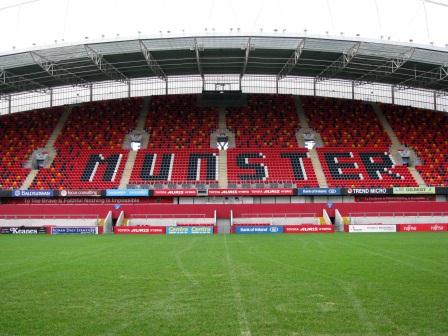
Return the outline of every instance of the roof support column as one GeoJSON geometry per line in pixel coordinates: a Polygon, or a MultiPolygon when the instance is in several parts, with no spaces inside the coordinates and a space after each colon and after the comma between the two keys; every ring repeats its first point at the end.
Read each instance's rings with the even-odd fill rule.
{"type": "Polygon", "coordinates": [[[351,88],[352,90],[351,89],[352,96],[352,100],[356,99],[355,98],[355,85],[353,80],[352,82],[351,88]]]}
{"type": "Polygon", "coordinates": [[[50,101],[50,107],[53,107],[53,91],[52,87],[49,91],[50,101]]]}
{"type": "Polygon", "coordinates": [[[11,101],[11,95],[8,95],[8,114],[11,114],[11,104],[12,106],[11,101]]]}
{"type": "Polygon", "coordinates": [[[316,96],[316,85],[317,81],[316,77],[313,81],[313,95],[316,96]]]}
{"type": "Polygon", "coordinates": [[[168,77],[166,77],[165,80],[165,95],[168,95],[169,91],[168,81],[168,77]]]}
{"type": "Polygon", "coordinates": [[[395,86],[392,85],[391,88],[391,94],[392,104],[395,105],[395,86]]]}
{"type": "Polygon", "coordinates": [[[129,79],[127,82],[128,94],[128,98],[131,98],[131,83],[129,79]]]}
{"type": "Polygon", "coordinates": [[[434,111],[437,111],[437,93],[435,90],[433,93],[433,103],[434,111]]]}
{"type": "Polygon", "coordinates": [[[93,86],[91,82],[89,85],[89,101],[92,102],[93,100],[93,86]]]}
{"type": "Polygon", "coordinates": [[[276,80],[276,94],[280,93],[279,92],[279,78],[277,75],[276,80]]]}

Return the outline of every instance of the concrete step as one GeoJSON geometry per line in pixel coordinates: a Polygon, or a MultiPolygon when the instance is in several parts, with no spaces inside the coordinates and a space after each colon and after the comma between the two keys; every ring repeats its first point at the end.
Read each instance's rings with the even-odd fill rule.
{"type": "Polygon", "coordinates": [[[61,133],[71,113],[71,107],[67,106],[61,116],[56,126],[48,140],[45,149],[53,149],[55,143],[57,139],[61,133]]]}
{"type": "Polygon", "coordinates": [[[40,170],[31,170],[27,176],[25,180],[20,188],[21,190],[25,190],[29,189],[34,180],[37,175],[39,171],[40,170]]]}
{"type": "Polygon", "coordinates": [[[294,96],[295,103],[296,107],[297,114],[299,118],[300,126],[302,128],[309,128],[309,125],[308,120],[303,109],[302,102],[301,104],[300,96],[294,96]]]}
{"type": "Polygon", "coordinates": [[[149,113],[149,106],[151,97],[145,97],[144,99],[144,103],[138,119],[137,121],[135,130],[140,131],[141,131],[144,129],[148,113],[149,113]]]}
{"type": "Polygon", "coordinates": [[[319,187],[324,188],[328,187],[327,181],[323,171],[323,169],[316,149],[310,149],[309,152],[310,158],[312,162],[313,167],[319,186],[319,187]]]}
{"type": "Polygon", "coordinates": [[[419,186],[424,187],[427,185],[423,179],[420,174],[415,167],[408,167],[409,170],[411,174],[419,186]]]}
{"type": "Polygon", "coordinates": [[[371,103],[371,105],[374,111],[384,130],[388,135],[391,141],[393,146],[401,146],[401,144],[398,138],[383,113],[381,109],[377,103],[371,103]]]}
{"type": "Polygon", "coordinates": [[[230,223],[230,219],[220,218],[218,218],[217,221],[218,230],[218,234],[229,234],[230,232],[231,227],[230,223]]]}
{"type": "Polygon", "coordinates": [[[222,188],[227,188],[228,184],[227,165],[227,151],[223,150],[221,150],[220,152],[219,150],[218,175],[218,179],[219,187],[222,188]]]}
{"type": "Polygon", "coordinates": [[[137,155],[137,151],[129,151],[128,156],[122,176],[120,182],[119,188],[122,189],[126,189],[129,183],[133,169],[136,159],[137,155]]]}
{"type": "MultiPolygon", "coordinates": [[[[66,105],[65,109],[57,123],[45,146],[45,150],[48,152],[50,160],[49,159],[47,163],[46,168],[50,167],[57,153],[54,147],[54,145],[62,131],[71,113],[71,107],[66,105]]],[[[20,189],[25,190],[29,189],[29,188],[33,182],[39,171],[40,170],[31,170],[22,185],[20,189]]]]}
{"type": "Polygon", "coordinates": [[[219,129],[223,130],[227,128],[226,123],[226,114],[227,112],[225,108],[223,107],[219,107],[218,112],[219,110],[219,121],[218,125],[219,129]]]}

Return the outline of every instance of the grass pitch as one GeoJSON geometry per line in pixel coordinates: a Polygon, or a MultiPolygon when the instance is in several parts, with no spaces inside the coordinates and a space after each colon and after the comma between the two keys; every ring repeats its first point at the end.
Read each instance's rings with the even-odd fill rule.
{"type": "Polygon", "coordinates": [[[0,236],[0,335],[254,335],[448,335],[448,233],[403,233],[399,234],[347,234],[192,236],[0,236]]]}

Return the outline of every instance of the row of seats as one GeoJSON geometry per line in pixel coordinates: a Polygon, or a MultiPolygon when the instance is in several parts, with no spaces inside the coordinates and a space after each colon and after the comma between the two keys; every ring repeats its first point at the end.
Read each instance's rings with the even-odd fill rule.
{"type": "Polygon", "coordinates": [[[98,189],[117,188],[127,159],[128,151],[121,149],[126,135],[135,129],[136,123],[143,106],[143,98],[124,99],[87,103],[73,108],[63,129],[55,144],[57,155],[49,169],[41,169],[30,188],[41,189],[98,189]],[[86,169],[95,165],[93,156],[103,154],[104,162],[98,157],[98,166],[92,181],[81,179],[86,169]],[[119,170],[111,174],[106,174],[106,178],[103,178],[104,172],[108,169],[114,170],[116,165],[119,170]],[[111,154],[116,156],[110,159],[111,154]]]}
{"type": "MultiPolygon", "coordinates": [[[[35,189],[105,189],[118,187],[129,151],[121,149],[126,135],[136,128],[137,120],[145,105],[142,98],[87,103],[74,107],[55,143],[57,154],[50,168],[40,170],[31,187],[35,189]]],[[[329,186],[339,187],[381,187],[417,185],[407,167],[395,164],[388,153],[390,142],[370,104],[353,101],[329,98],[302,97],[301,101],[309,123],[322,137],[325,147],[318,149],[320,161],[329,186]]],[[[228,108],[226,119],[228,128],[235,133],[236,147],[227,151],[227,172],[229,184],[290,183],[299,187],[318,187],[316,174],[306,149],[297,147],[296,132],[300,127],[294,97],[282,95],[249,95],[247,106],[228,108]]],[[[218,178],[219,151],[210,148],[210,135],[219,127],[217,108],[198,107],[196,95],[151,97],[144,126],[149,135],[148,149],[138,151],[129,184],[180,183],[214,184],[218,178]]],[[[447,118],[445,114],[402,107],[383,105],[381,107],[401,142],[414,148],[423,162],[418,169],[428,185],[447,185],[448,153],[447,118]]],[[[62,113],[63,107],[10,115],[1,117],[0,152],[0,188],[19,188],[30,170],[23,168],[23,164],[35,149],[45,146],[62,113]]]]}
{"type": "Polygon", "coordinates": [[[232,107],[227,109],[228,111],[226,118],[227,126],[235,135],[237,148],[264,148],[268,147],[283,148],[297,148],[296,132],[299,128],[299,121],[294,100],[292,96],[280,95],[252,95],[248,97],[248,104],[244,107],[232,107]]]}
{"type": "Polygon", "coordinates": [[[63,106],[51,109],[35,110],[27,112],[5,115],[0,117],[0,189],[17,189],[21,187],[31,168],[24,168],[33,152],[37,149],[45,147],[63,111],[63,106]]]}
{"type": "Polygon", "coordinates": [[[332,98],[314,97],[301,97],[302,106],[311,126],[321,137],[325,146],[332,147],[360,148],[371,147],[379,148],[380,147],[389,146],[391,142],[387,134],[383,129],[371,105],[365,102],[332,98]]]}
{"type": "Polygon", "coordinates": [[[176,96],[159,96],[151,98],[148,114],[145,125],[145,129],[149,134],[150,140],[148,148],[156,150],[165,149],[172,149],[195,148],[201,149],[210,147],[210,135],[214,130],[218,128],[218,110],[215,108],[203,107],[199,107],[197,103],[198,95],[178,95],[176,96]]]}
{"type": "Polygon", "coordinates": [[[436,186],[448,186],[448,116],[446,113],[401,106],[383,104],[381,107],[384,114],[393,128],[397,137],[402,144],[410,147],[415,150],[421,162],[417,169],[427,185],[436,186]]]}

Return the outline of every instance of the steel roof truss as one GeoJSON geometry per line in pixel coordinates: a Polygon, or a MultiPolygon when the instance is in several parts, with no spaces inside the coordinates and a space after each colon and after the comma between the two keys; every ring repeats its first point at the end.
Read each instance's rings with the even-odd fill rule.
{"type": "Polygon", "coordinates": [[[2,84],[17,90],[22,91],[30,90],[35,91],[41,91],[45,92],[49,90],[49,88],[33,80],[17,75],[13,74],[8,71],[0,70],[0,84],[2,84]]]}
{"type": "Polygon", "coordinates": [[[62,66],[53,62],[33,51],[30,51],[30,54],[35,62],[37,64],[47,73],[52,77],[57,80],[65,84],[70,85],[90,85],[87,81],[75,74],[66,69],[62,66]]]}
{"type": "Polygon", "coordinates": [[[87,45],[83,45],[90,59],[101,72],[112,80],[116,81],[121,82],[127,83],[129,80],[126,76],[110,63],[105,59],[103,55],[87,45]]]}
{"type": "Polygon", "coordinates": [[[340,57],[327,67],[319,74],[315,77],[317,82],[333,78],[340,72],[346,68],[347,66],[357,54],[360,46],[362,42],[358,42],[355,44],[341,55],[340,57]]]}
{"type": "Polygon", "coordinates": [[[164,71],[149,50],[142,40],[139,40],[140,48],[148,65],[153,73],[162,80],[167,81],[167,77],[164,71]]]}
{"type": "Polygon", "coordinates": [[[414,88],[416,86],[424,88],[428,88],[431,85],[439,82],[440,81],[448,79],[448,65],[445,65],[438,67],[426,72],[423,72],[415,75],[415,77],[403,81],[397,84],[396,87],[397,90],[401,90],[414,88]]]}
{"type": "Polygon", "coordinates": [[[254,50],[254,46],[251,43],[251,38],[249,37],[247,44],[245,47],[245,57],[242,71],[240,75],[241,79],[243,77],[246,71],[248,63],[249,58],[249,54],[251,50],[254,50]]]}
{"type": "Polygon", "coordinates": [[[305,43],[305,39],[301,39],[297,47],[294,51],[292,55],[284,65],[280,72],[278,73],[277,77],[279,80],[284,78],[290,74],[293,69],[294,69],[298,62],[304,49],[305,43]]]}

